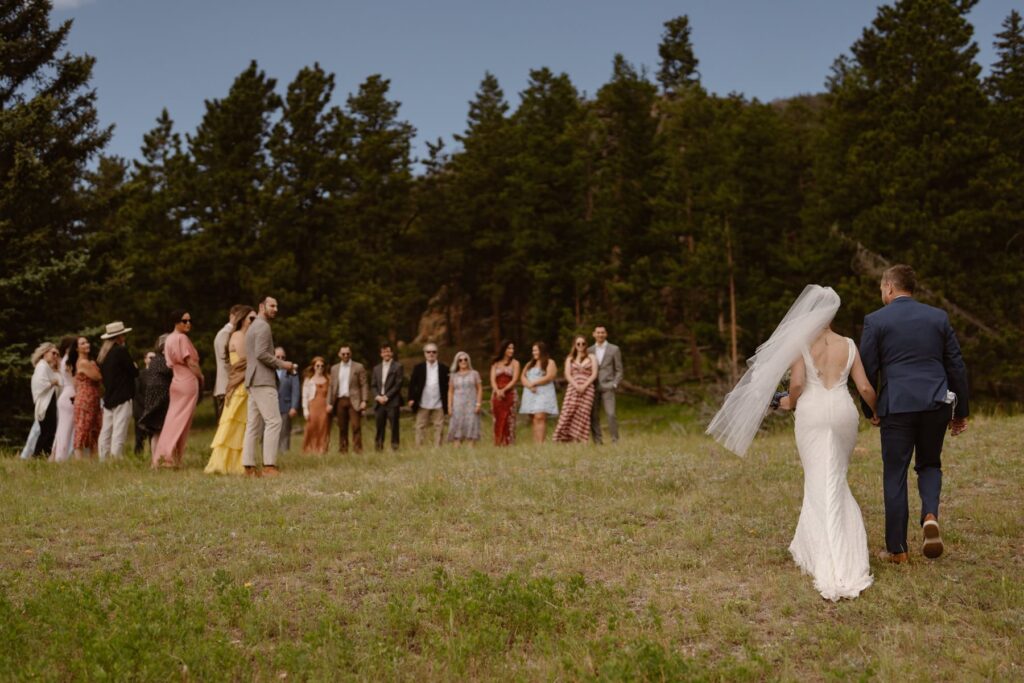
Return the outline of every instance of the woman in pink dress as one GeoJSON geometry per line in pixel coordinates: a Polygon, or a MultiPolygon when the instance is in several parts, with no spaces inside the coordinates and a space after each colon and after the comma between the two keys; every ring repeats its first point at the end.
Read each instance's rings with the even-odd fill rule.
{"type": "Polygon", "coordinates": [[[166,339],[164,351],[165,359],[173,374],[170,390],[169,406],[163,428],[153,450],[152,467],[167,467],[176,468],[180,466],[188,438],[191,424],[203,379],[199,364],[199,356],[188,335],[191,330],[192,320],[191,314],[183,309],[173,312],[174,330],[166,339]]]}

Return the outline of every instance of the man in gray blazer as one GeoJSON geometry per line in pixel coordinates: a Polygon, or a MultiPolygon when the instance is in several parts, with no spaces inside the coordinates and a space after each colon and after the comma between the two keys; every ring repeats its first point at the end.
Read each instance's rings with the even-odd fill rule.
{"type": "Polygon", "coordinates": [[[245,336],[247,363],[245,375],[245,385],[249,393],[246,430],[243,447],[243,463],[247,476],[257,476],[255,452],[258,438],[263,437],[263,475],[275,476],[279,473],[276,464],[276,458],[282,421],[279,411],[276,369],[291,371],[295,368],[294,363],[276,358],[270,323],[278,313],[278,302],[272,297],[266,297],[258,304],[258,317],[251,324],[245,336]]]}
{"type": "Polygon", "coordinates": [[[600,423],[600,410],[602,406],[608,420],[608,426],[613,443],[618,441],[619,435],[616,414],[616,391],[623,378],[623,364],[619,347],[606,341],[608,334],[604,325],[597,325],[592,333],[596,343],[589,348],[589,352],[597,357],[599,369],[594,398],[594,405],[591,412],[591,428],[593,439],[596,444],[602,444],[602,435],[600,423]]]}

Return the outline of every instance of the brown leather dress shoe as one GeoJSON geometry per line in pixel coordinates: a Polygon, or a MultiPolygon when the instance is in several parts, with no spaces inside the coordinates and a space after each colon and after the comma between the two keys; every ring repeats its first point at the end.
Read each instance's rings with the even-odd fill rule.
{"type": "Polygon", "coordinates": [[[262,476],[267,477],[275,477],[280,475],[280,472],[276,466],[272,465],[265,465],[262,470],[262,476]]]}
{"type": "Polygon", "coordinates": [[[907,552],[891,553],[885,550],[881,550],[878,554],[879,559],[895,564],[904,564],[909,562],[909,556],[907,552]]]}
{"type": "Polygon", "coordinates": [[[245,476],[248,478],[258,478],[261,476],[259,471],[256,467],[252,466],[245,466],[245,476]]]}
{"type": "Polygon", "coordinates": [[[923,539],[922,552],[925,557],[929,559],[936,559],[942,555],[944,548],[940,532],[940,528],[936,518],[930,513],[925,516],[925,520],[922,525],[923,539]]]}

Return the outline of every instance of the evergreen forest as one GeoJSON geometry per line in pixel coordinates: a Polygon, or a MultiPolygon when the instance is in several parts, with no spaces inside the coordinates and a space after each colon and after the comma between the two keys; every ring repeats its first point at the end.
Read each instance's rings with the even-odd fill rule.
{"type": "Polygon", "coordinates": [[[820,92],[772,102],[710,93],[703,84],[687,16],[665,21],[656,64],[647,69],[610,53],[608,80],[592,95],[584,95],[566,74],[538,65],[520,93],[508,93],[485,71],[458,136],[428,143],[425,158],[413,158],[415,122],[405,120],[385,74],[369,74],[354,93],[336,93],[335,76],[314,62],[293,75],[267,74],[254,59],[220,98],[207,101],[196,130],[178,130],[169,111],[157,112],[134,160],[104,154],[114,122],[99,120],[91,77],[95,59],[65,51],[72,22],[53,24],[49,0],[0,0],[0,395],[6,397],[0,434],[21,439],[31,414],[28,356],[38,343],[72,333],[97,334],[104,323],[119,319],[135,329],[129,343],[137,355],[170,327],[169,311],[184,307],[195,319],[194,340],[210,377],[214,367],[209,349],[231,306],[271,293],[282,306],[274,337],[301,363],[318,354],[332,360],[340,342],[352,343],[357,360],[372,361],[383,338],[410,352],[431,335],[447,348],[467,348],[480,369],[504,337],[517,342],[523,360],[532,341],[544,340],[560,358],[572,335],[604,323],[626,356],[628,381],[656,395],[693,400],[730,382],[808,282],[833,286],[844,300],[835,329],[856,339],[864,315],[880,306],[877,278],[886,264],[909,263],[919,272],[921,299],[949,311],[963,347],[974,392],[1003,402],[1024,400],[1024,37],[1022,15],[1012,11],[996,36],[976,36],[967,16],[977,0],[896,0],[882,7],[852,46],[839,45],[820,92]],[[978,40],[996,44],[996,63],[978,63],[978,40]]]}

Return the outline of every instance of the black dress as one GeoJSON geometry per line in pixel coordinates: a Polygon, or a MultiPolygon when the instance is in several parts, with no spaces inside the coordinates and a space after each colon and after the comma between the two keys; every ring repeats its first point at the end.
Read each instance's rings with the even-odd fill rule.
{"type": "Polygon", "coordinates": [[[151,362],[149,368],[144,369],[140,372],[139,381],[141,393],[142,410],[136,426],[151,436],[158,433],[162,430],[169,405],[169,391],[173,373],[167,365],[162,354],[158,354],[151,362]]]}

